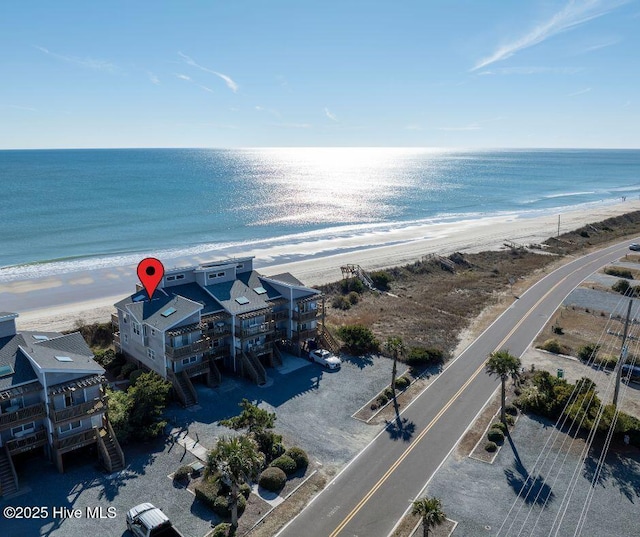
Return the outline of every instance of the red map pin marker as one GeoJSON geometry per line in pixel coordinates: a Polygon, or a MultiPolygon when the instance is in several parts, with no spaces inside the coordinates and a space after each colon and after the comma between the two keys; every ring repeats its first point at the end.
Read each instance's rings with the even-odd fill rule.
{"type": "Polygon", "coordinates": [[[137,274],[147,293],[150,301],[164,274],[164,266],[157,258],[145,258],[137,265],[137,274]]]}

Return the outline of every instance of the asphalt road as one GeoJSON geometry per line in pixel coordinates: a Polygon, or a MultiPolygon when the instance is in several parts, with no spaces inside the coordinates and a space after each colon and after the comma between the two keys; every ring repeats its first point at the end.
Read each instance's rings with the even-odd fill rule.
{"type": "Polygon", "coordinates": [[[498,386],[498,380],[484,373],[484,364],[489,354],[498,349],[508,349],[512,354],[520,357],[568,294],[590,274],[627,253],[630,240],[619,244],[574,260],[544,277],[523,294],[456,359],[452,361],[436,381],[432,384],[402,412],[402,430],[394,423],[388,426],[337,475],[334,479],[303,511],[278,533],[277,537],[335,537],[339,535],[353,537],[386,537],[463,434],[474,418],[498,386]]]}

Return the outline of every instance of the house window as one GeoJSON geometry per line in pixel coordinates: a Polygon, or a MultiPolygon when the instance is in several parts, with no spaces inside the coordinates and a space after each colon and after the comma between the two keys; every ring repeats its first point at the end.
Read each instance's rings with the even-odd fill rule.
{"type": "Polygon", "coordinates": [[[147,348],[147,354],[148,356],[151,360],[155,360],[155,352],[154,350],[149,348],[148,350],[147,348]]]}
{"type": "Polygon", "coordinates": [[[221,340],[219,339],[215,339],[212,344],[213,348],[216,348],[220,346],[221,344],[221,340]]]}
{"type": "Polygon", "coordinates": [[[35,427],[35,422],[30,422],[32,423],[23,424],[19,426],[12,428],[11,431],[12,436],[16,437],[20,437],[30,433],[34,431],[35,427]]]}
{"type": "Polygon", "coordinates": [[[133,332],[137,335],[139,336],[140,334],[140,326],[139,324],[134,322],[132,325],[133,332]]]}
{"type": "Polygon", "coordinates": [[[62,425],[58,428],[60,434],[63,434],[79,428],[81,427],[81,420],[70,422],[69,423],[62,425]]]}
{"type": "Polygon", "coordinates": [[[197,361],[197,357],[195,356],[191,356],[191,357],[183,359],[182,362],[183,365],[188,365],[189,363],[193,363],[197,361]]]}
{"type": "Polygon", "coordinates": [[[239,264],[235,267],[238,269],[242,269],[244,266],[243,264],[239,264]]]}
{"type": "Polygon", "coordinates": [[[217,272],[217,277],[223,277],[225,276],[225,272],[219,272],[218,274],[217,272]]]}
{"type": "Polygon", "coordinates": [[[128,334],[123,334],[123,342],[124,344],[128,344],[128,334]]]}
{"type": "Polygon", "coordinates": [[[150,334],[152,337],[155,336],[156,332],[155,329],[151,328],[150,333],[150,334]]]}
{"type": "Polygon", "coordinates": [[[183,274],[179,274],[177,275],[176,276],[176,280],[180,280],[185,278],[185,275],[183,274]]]}
{"type": "Polygon", "coordinates": [[[128,323],[128,317],[129,317],[127,313],[124,313],[123,316],[123,323],[126,324],[128,323]]]}
{"type": "Polygon", "coordinates": [[[173,281],[177,278],[174,276],[168,276],[167,278],[166,276],[166,281],[173,281]]]}
{"type": "Polygon", "coordinates": [[[73,405],[73,401],[72,392],[66,392],[63,397],[64,399],[64,408],[69,407],[73,405]]]}

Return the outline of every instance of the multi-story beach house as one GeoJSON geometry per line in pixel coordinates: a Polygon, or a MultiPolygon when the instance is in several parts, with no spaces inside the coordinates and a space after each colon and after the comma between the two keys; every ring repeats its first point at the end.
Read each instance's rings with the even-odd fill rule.
{"type": "Polygon", "coordinates": [[[117,312],[111,319],[116,327],[115,342],[118,349],[128,358],[154,371],[172,383],[178,397],[185,406],[198,402],[192,381],[200,377],[211,387],[221,382],[221,371],[244,375],[260,385],[267,381],[266,367],[273,367],[282,363],[278,344],[299,354],[307,342],[323,335],[324,296],[319,291],[305,286],[289,273],[266,277],[253,270],[253,256],[239,259],[228,259],[185,268],[167,270],[151,301],[139,285],[135,293],[115,304],[117,312]]]}
{"type": "Polygon", "coordinates": [[[42,450],[48,458],[54,461],[59,471],[63,472],[65,459],[75,451],[90,445],[97,445],[99,457],[109,472],[124,468],[124,456],[107,418],[104,369],[94,361],[93,354],[79,332],[65,335],[55,332],[17,332],[15,323],[18,313],[0,312],[0,494],[6,496],[17,491],[19,484],[14,462],[34,450],[42,450]]]}

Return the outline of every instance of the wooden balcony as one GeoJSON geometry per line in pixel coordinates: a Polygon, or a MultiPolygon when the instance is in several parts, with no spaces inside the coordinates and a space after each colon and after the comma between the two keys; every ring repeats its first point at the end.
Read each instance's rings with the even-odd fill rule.
{"type": "Polygon", "coordinates": [[[225,357],[230,356],[230,345],[221,345],[216,347],[212,347],[209,352],[209,356],[214,359],[217,359],[225,357]]]}
{"type": "Polygon", "coordinates": [[[236,327],[236,337],[244,339],[258,335],[268,334],[274,331],[274,322],[266,322],[261,324],[249,327],[236,327]]]}
{"type": "Polygon", "coordinates": [[[115,332],[113,335],[113,339],[114,345],[118,348],[122,347],[121,346],[121,341],[120,334],[119,332],[115,332]]]}
{"type": "Polygon", "coordinates": [[[294,311],[292,317],[295,321],[302,322],[314,319],[318,316],[318,309],[314,310],[311,310],[303,312],[298,311],[294,311]]]}
{"type": "Polygon", "coordinates": [[[0,415],[0,431],[25,423],[31,422],[46,417],[46,411],[44,403],[38,403],[36,404],[21,408],[12,412],[7,412],[0,415]]]}
{"type": "Polygon", "coordinates": [[[286,339],[287,337],[287,329],[285,328],[277,328],[274,333],[274,339],[279,340],[286,339]]]}
{"type": "Polygon", "coordinates": [[[74,419],[81,419],[106,410],[105,398],[95,398],[95,399],[76,405],[58,410],[54,410],[50,412],[50,417],[55,424],[74,419]]]}
{"type": "Polygon", "coordinates": [[[271,343],[265,343],[267,344],[259,345],[252,345],[249,349],[249,354],[253,353],[256,357],[257,356],[271,352],[273,347],[271,343]]]}
{"type": "Polygon", "coordinates": [[[212,338],[218,338],[226,336],[232,333],[231,325],[225,323],[222,325],[218,325],[214,324],[213,327],[209,327],[205,329],[207,335],[212,338]]]}
{"type": "Polygon", "coordinates": [[[54,439],[54,448],[60,453],[64,453],[71,450],[80,448],[91,444],[97,442],[96,429],[92,428],[90,429],[86,429],[77,433],[66,436],[59,436],[54,439]]]}
{"type": "Polygon", "coordinates": [[[173,347],[166,345],[165,350],[166,354],[169,359],[174,360],[206,352],[210,349],[211,342],[209,338],[203,338],[191,344],[180,347],[173,347]]]}
{"type": "Polygon", "coordinates": [[[275,321],[277,321],[284,320],[289,318],[289,310],[283,310],[275,312],[274,311],[273,317],[275,321]]]}
{"type": "Polygon", "coordinates": [[[6,442],[7,449],[12,456],[21,453],[43,446],[47,443],[47,432],[44,428],[40,428],[32,433],[18,438],[12,439],[6,442]]]}
{"type": "Polygon", "coordinates": [[[191,378],[203,374],[208,373],[210,368],[209,367],[209,361],[205,361],[186,367],[183,371],[191,378]]]}
{"type": "Polygon", "coordinates": [[[111,323],[114,329],[118,329],[119,327],[119,321],[117,313],[112,313],[111,316],[111,323]]]}
{"type": "Polygon", "coordinates": [[[307,339],[311,339],[317,336],[317,329],[309,329],[311,330],[293,331],[292,336],[292,341],[303,341],[307,339]]]}

